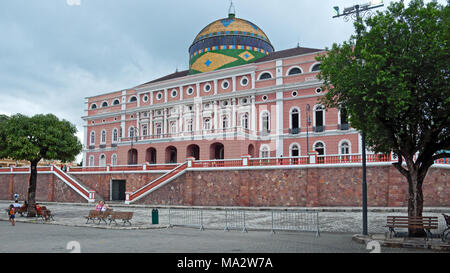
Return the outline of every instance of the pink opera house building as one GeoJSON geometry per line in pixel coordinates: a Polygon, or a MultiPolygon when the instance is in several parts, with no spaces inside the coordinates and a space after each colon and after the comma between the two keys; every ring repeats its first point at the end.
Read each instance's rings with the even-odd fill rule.
{"type": "Polygon", "coordinates": [[[319,100],[326,91],[321,88],[322,83],[316,78],[321,66],[314,57],[327,52],[321,49],[299,47],[276,51],[265,33],[256,25],[246,20],[238,18],[231,11],[228,17],[212,22],[199,32],[189,49],[189,69],[171,74],[128,89],[85,98],[83,166],[90,166],[183,163],[190,157],[196,160],[237,159],[248,156],[252,158],[279,158],[288,159],[309,158],[307,154],[330,155],[355,154],[361,153],[361,135],[348,125],[346,113],[340,109],[324,109],[319,100]]]}

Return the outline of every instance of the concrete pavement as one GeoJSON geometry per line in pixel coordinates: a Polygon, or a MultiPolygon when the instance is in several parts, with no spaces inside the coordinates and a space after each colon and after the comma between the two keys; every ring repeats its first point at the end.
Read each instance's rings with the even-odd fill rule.
{"type": "MultiPolygon", "coordinates": [[[[205,230],[201,231],[197,228],[185,228],[181,227],[169,228],[169,207],[158,206],[159,225],[152,225],[152,210],[156,206],[125,205],[117,203],[109,204],[116,211],[134,211],[132,226],[97,224],[85,224],[88,211],[94,208],[93,204],[41,203],[50,209],[54,215],[55,221],[46,221],[17,216],[17,224],[12,228],[8,222],[6,213],[0,213],[0,236],[2,244],[0,252],[66,252],[66,244],[70,241],[78,241],[86,252],[251,252],[283,253],[346,252],[367,253],[366,245],[368,241],[363,238],[355,239],[354,234],[361,234],[361,212],[359,208],[300,208],[319,212],[320,237],[315,237],[314,232],[282,231],[274,234],[270,232],[271,221],[269,208],[246,208],[246,228],[248,232],[242,232],[238,229],[228,232],[224,231],[224,207],[203,208],[203,222],[205,230]],[[15,230],[13,238],[5,231],[15,230]]],[[[406,215],[406,208],[369,208],[369,233],[381,235],[388,231],[384,227],[387,215],[406,215]]],[[[440,222],[438,233],[445,227],[441,213],[450,213],[450,208],[425,208],[424,216],[438,216],[440,222]]],[[[428,249],[393,248],[382,245],[381,250],[385,252],[434,252],[428,249]]],[[[0,201],[0,208],[6,208],[12,201],[0,201]]]]}

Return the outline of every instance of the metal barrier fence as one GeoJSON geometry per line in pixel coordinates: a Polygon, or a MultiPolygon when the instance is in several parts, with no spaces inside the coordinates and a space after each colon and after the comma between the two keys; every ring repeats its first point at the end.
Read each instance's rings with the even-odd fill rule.
{"type": "Polygon", "coordinates": [[[270,230],[273,234],[276,231],[292,231],[315,232],[316,237],[320,236],[319,219],[319,212],[315,211],[291,210],[268,210],[258,211],[239,209],[231,209],[207,210],[191,208],[169,208],[169,227],[177,226],[194,227],[204,230],[206,226],[223,227],[224,231],[235,230],[240,230],[243,232],[247,232],[249,228],[248,222],[253,216],[253,220],[257,218],[261,220],[259,224],[252,224],[251,229],[266,230],[270,230]]]}
{"type": "Polygon", "coordinates": [[[274,234],[276,230],[301,231],[314,232],[316,233],[316,237],[320,236],[319,219],[318,212],[298,211],[271,211],[272,217],[272,226],[271,230],[274,234]]]}
{"type": "Polygon", "coordinates": [[[244,210],[225,210],[225,226],[224,230],[228,231],[231,229],[242,230],[243,232],[247,232],[245,217],[246,217],[245,212],[244,210]]]}
{"type": "Polygon", "coordinates": [[[171,227],[176,226],[197,227],[201,229],[199,230],[204,230],[203,221],[203,210],[201,209],[177,209],[169,208],[169,226],[171,227]]]}

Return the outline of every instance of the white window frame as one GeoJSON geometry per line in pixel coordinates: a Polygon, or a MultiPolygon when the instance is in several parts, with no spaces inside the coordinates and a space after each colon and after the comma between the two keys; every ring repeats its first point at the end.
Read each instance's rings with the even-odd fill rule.
{"type": "Polygon", "coordinates": [[[289,155],[290,157],[294,157],[292,152],[295,145],[296,146],[298,147],[298,156],[301,156],[301,147],[299,143],[295,142],[293,143],[291,143],[289,147],[289,155]]]}
{"type": "Polygon", "coordinates": [[[264,114],[268,113],[267,114],[268,120],[268,125],[267,132],[270,132],[271,126],[271,122],[270,111],[266,110],[262,110],[264,111],[261,111],[260,116],[260,127],[259,125],[260,131],[264,131],[264,127],[263,124],[264,124],[263,120],[264,114]]]}
{"type": "Polygon", "coordinates": [[[259,152],[259,157],[262,158],[269,158],[270,156],[270,146],[266,144],[262,144],[260,147],[259,152]],[[266,153],[268,154],[265,154],[266,153]]]}
{"type": "Polygon", "coordinates": [[[295,106],[293,107],[291,107],[289,111],[289,128],[292,129],[293,129],[293,120],[292,115],[294,110],[297,110],[298,116],[298,127],[300,130],[301,126],[301,113],[299,107],[295,106]]]}
{"type": "Polygon", "coordinates": [[[116,166],[117,164],[117,153],[116,155],[115,153],[111,155],[111,164],[112,166],[116,166]]]}
{"type": "Polygon", "coordinates": [[[101,167],[105,167],[106,165],[106,155],[102,153],[102,154],[99,155],[99,166],[101,167]],[[102,158],[103,156],[103,160],[102,158]]]}
{"type": "Polygon", "coordinates": [[[338,154],[340,155],[344,155],[351,154],[351,142],[347,139],[343,139],[339,142],[338,147],[338,154]],[[344,143],[345,145],[345,142],[348,146],[348,153],[344,154],[343,152],[342,154],[342,147],[344,143]]]}
{"type": "Polygon", "coordinates": [[[316,104],[315,106],[314,104],[313,111],[313,125],[314,127],[318,126],[316,124],[316,114],[317,108],[321,107],[322,109],[321,108],[322,113],[323,123],[321,126],[325,126],[326,125],[325,118],[325,108],[324,106],[320,104],[316,104]]]}
{"type": "Polygon", "coordinates": [[[94,130],[93,129],[90,133],[90,145],[95,145],[95,136],[96,134],[94,130]]]}
{"type": "Polygon", "coordinates": [[[257,80],[259,81],[266,80],[270,80],[274,79],[273,74],[269,71],[262,71],[258,76],[257,80]],[[266,74],[266,73],[270,75],[271,77],[267,79],[261,79],[261,76],[265,74],[266,74]]]}
{"type": "Polygon", "coordinates": [[[100,144],[106,144],[106,139],[107,135],[106,130],[102,130],[101,133],[100,140],[100,144]]]}
{"type": "Polygon", "coordinates": [[[293,66],[289,68],[286,73],[286,76],[294,76],[303,74],[303,69],[299,66],[293,66]],[[295,69],[296,68],[300,69],[300,73],[290,75],[289,72],[290,74],[291,70],[295,69]]]}
{"type": "Polygon", "coordinates": [[[90,155],[89,158],[88,166],[91,166],[89,167],[95,166],[95,159],[94,155],[90,155]]]}

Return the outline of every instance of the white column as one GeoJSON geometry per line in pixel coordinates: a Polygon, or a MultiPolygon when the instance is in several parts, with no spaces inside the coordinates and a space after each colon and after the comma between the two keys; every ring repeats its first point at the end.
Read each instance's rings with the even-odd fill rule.
{"type": "Polygon", "coordinates": [[[235,128],[236,126],[236,98],[232,98],[231,100],[232,104],[232,115],[231,120],[232,124],[232,128],[235,128]]]}
{"type": "Polygon", "coordinates": [[[282,67],[283,63],[282,60],[277,60],[276,63],[276,85],[282,85],[283,83],[283,78],[282,67]]]}
{"type": "MultiPolygon", "coordinates": [[[[87,166],[87,161],[86,163],[87,157],[86,150],[89,145],[88,144],[88,138],[89,140],[88,131],[88,127],[89,121],[87,118],[83,127],[84,133],[83,139],[84,143],[83,148],[83,157],[82,159],[83,167],[87,166]]],[[[85,99],[85,116],[88,116],[89,102],[88,104],[89,100],[87,99],[85,99]]]]}
{"type": "Polygon", "coordinates": [[[256,112],[255,97],[253,94],[251,97],[251,130],[252,130],[255,135],[256,133],[256,120],[257,122],[256,112]]]}
{"type": "Polygon", "coordinates": [[[194,108],[195,122],[195,130],[197,134],[200,130],[200,103],[196,101],[194,104],[194,108]]]}
{"type": "Polygon", "coordinates": [[[163,111],[163,125],[162,123],[163,130],[163,134],[167,134],[167,108],[164,108],[163,111]]]}
{"type": "Polygon", "coordinates": [[[149,134],[152,135],[153,135],[153,111],[150,111],[149,118],[149,134]]]}
{"type": "Polygon", "coordinates": [[[214,130],[217,130],[218,122],[218,115],[217,106],[218,102],[216,101],[211,102],[213,103],[213,111],[214,115],[213,122],[214,130]]]}
{"type": "MultiPolygon", "coordinates": [[[[126,128],[126,116],[127,115],[123,114],[121,116],[121,121],[122,135],[119,136],[121,137],[127,137],[126,128]]],[[[126,110],[126,102],[127,104],[126,97],[126,90],[123,90],[122,93],[122,103],[121,110],[124,111],[126,110]]],[[[120,131],[119,132],[120,134],[120,131]]]]}
{"type": "Polygon", "coordinates": [[[214,82],[214,95],[217,95],[218,89],[217,91],[218,87],[218,80],[216,79],[212,82],[214,82]]]}
{"type": "Polygon", "coordinates": [[[178,109],[179,119],[178,117],[179,123],[179,129],[178,131],[180,136],[184,135],[183,134],[183,105],[179,105],[178,109]]]}
{"type": "Polygon", "coordinates": [[[277,157],[281,155],[285,156],[283,153],[283,120],[284,122],[283,115],[283,92],[279,90],[276,94],[276,150],[277,154],[276,155],[277,157]]]}
{"type": "Polygon", "coordinates": [[[236,90],[236,76],[233,76],[232,79],[232,92],[235,92],[236,90]]]}
{"type": "Polygon", "coordinates": [[[256,83],[255,85],[256,81],[256,72],[252,72],[251,75],[252,90],[253,89],[255,89],[256,83]]]}

